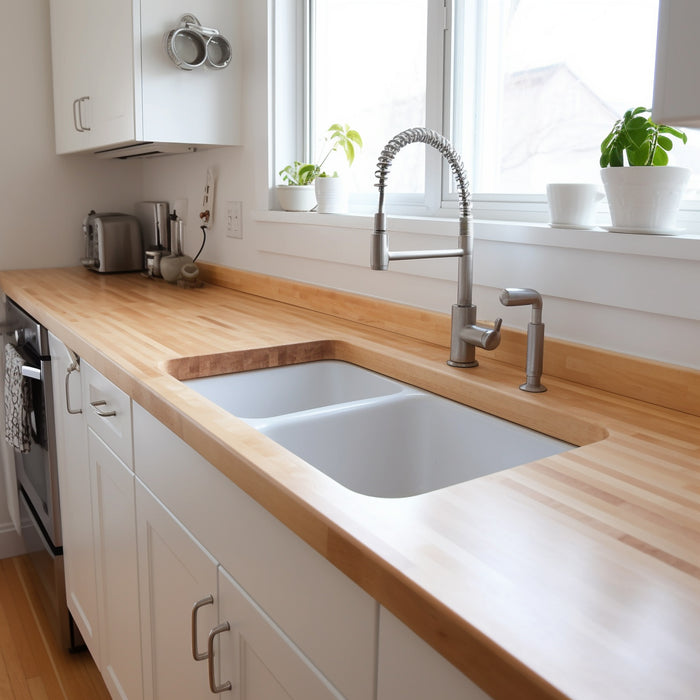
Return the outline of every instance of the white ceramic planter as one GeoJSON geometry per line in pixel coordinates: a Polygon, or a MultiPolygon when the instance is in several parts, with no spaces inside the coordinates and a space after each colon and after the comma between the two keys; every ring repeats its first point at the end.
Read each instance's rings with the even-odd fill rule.
{"type": "Polygon", "coordinates": [[[651,233],[673,233],[676,229],[676,221],[681,202],[690,173],[688,169],[679,167],[626,166],[601,169],[601,175],[609,205],[613,228],[628,232],[651,233]]]}
{"type": "Polygon", "coordinates": [[[341,177],[318,177],[315,181],[315,185],[316,199],[318,204],[317,209],[317,213],[346,213],[348,209],[348,199],[344,181],[341,177]]]}
{"type": "Polygon", "coordinates": [[[279,203],[283,210],[288,211],[311,211],[316,205],[316,197],[314,184],[301,186],[297,185],[278,185],[276,189],[279,203]]]}

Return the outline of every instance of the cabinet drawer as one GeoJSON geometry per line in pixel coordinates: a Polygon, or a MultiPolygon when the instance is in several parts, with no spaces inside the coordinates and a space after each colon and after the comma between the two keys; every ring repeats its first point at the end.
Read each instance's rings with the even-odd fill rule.
{"type": "Polygon", "coordinates": [[[128,395],[122,391],[83,360],[81,367],[83,398],[83,404],[88,426],[107,444],[123,463],[133,470],[133,445],[131,423],[131,401],[128,395]]]}
{"type": "Polygon", "coordinates": [[[237,686],[241,698],[288,698],[292,700],[339,700],[343,698],[328,682],[291,641],[225,570],[219,568],[219,587],[220,625],[218,634],[221,644],[220,651],[221,685],[227,682],[237,686]]]}
{"type": "Polygon", "coordinates": [[[134,403],[135,472],[137,476],[231,575],[254,601],[343,696],[349,699],[365,700],[374,696],[378,604],[365,592],[156,419],[134,403]]]}

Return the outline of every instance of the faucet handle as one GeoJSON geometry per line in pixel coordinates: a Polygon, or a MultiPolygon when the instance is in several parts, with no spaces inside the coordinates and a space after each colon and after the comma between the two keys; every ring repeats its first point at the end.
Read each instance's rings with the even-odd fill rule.
{"type": "Polygon", "coordinates": [[[461,339],[472,345],[479,347],[486,350],[492,350],[499,346],[501,340],[500,333],[502,322],[502,318],[497,318],[492,328],[485,327],[475,324],[471,324],[464,327],[460,333],[461,339]]]}

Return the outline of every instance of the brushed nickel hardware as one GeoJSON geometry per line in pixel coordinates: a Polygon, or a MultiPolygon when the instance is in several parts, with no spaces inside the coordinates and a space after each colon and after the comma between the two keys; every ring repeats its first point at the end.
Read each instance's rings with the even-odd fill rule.
{"type": "Polygon", "coordinates": [[[197,615],[200,608],[206,605],[213,605],[214,601],[213,596],[210,594],[205,597],[197,601],[194,605],[191,612],[191,643],[192,655],[195,661],[200,661],[208,658],[208,652],[199,652],[197,642],[197,615]]]}
{"type": "Polygon", "coordinates": [[[475,354],[476,347],[488,350],[494,350],[500,343],[501,319],[497,319],[492,327],[479,326],[476,322],[476,307],[472,302],[473,272],[473,223],[471,211],[471,196],[464,166],[458,153],[447,139],[433,130],[422,128],[411,128],[400,133],[390,140],[381,152],[375,174],[378,179],[379,197],[378,210],[374,218],[374,232],[371,239],[370,265],[373,270],[387,270],[390,260],[400,260],[454,257],[459,257],[457,304],[452,306],[452,319],[450,357],[447,363],[451,366],[463,368],[478,366],[475,354]],[[389,171],[393,160],[400,149],[409,144],[421,142],[437,149],[450,165],[458,187],[460,216],[459,221],[458,247],[454,249],[437,250],[393,251],[389,249],[386,225],[386,216],[383,212],[384,192],[389,171]]]}
{"type": "Polygon", "coordinates": [[[73,112],[74,128],[79,132],[89,132],[91,129],[83,124],[83,120],[82,107],[83,103],[89,100],[89,96],[84,96],[73,100],[73,112]]]}
{"type": "Polygon", "coordinates": [[[67,368],[65,378],[65,390],[66,410],[68,414],[74,415],[82,413],[82,408],[76,409],[72,409],[70,402],[70,392],[69,387],[70,377],[73,372],[80,372],[79,361],[77,357],[71,352],[72,362],[67,368]]]}
{"type": "Polygon", "coordinates": [[[543,366],[544,324],[542,320],[542,297],[536,290],[527,288],[505,288],[500,292],[499,299],[504,306],[511,306],[532,305],[531,321],[528,325],[527,338],[526,382],[519,387],[521,390],[534,393],[541,393],[547,390],[541,383],[541,378],[543,366]]]}
{"type": "Polygon", "coordinates": [[[107,405],[107,401],[103,400],[99,400],[90,403],[90,404],[97,414],[99,416],[104,418],[116,416],[117,414],[115,410],[104,411],[99,407],[107,405]]]}
{"type": "Polygon", "coordinates": [[[212,693],[218,694],[232,689],[231,681],[227,681],[222,684],[217,685],[215,677],[214,660],[214,641],[216,636],[226,631],[230,631],[230,623],[227,621],[218,625],[211,629],[208,638],[208,672],[210,689],[212,693]]]}

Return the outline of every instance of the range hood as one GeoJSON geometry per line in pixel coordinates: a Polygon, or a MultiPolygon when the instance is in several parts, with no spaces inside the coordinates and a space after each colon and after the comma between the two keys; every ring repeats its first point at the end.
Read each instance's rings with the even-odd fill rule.
{"type": "Polygon", "coordinates": [[[96,151],[94,151],[94,155],[99,158],[106,159],[122,159],[141,158],[182,153],[191,153],[212,146],[202,146],[193,144],[177,143],[166,143],[148,141],[144,142],[137,142],[125,145],[111,147],[96,151]]]}

